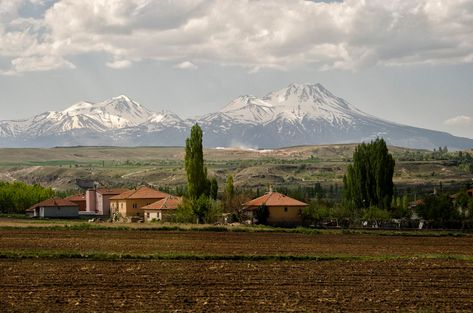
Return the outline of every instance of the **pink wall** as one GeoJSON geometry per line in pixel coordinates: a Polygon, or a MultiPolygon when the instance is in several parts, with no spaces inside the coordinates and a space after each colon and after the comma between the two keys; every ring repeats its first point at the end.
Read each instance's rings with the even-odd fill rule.
{"type": "Polygon", "coordinates": [[[96,190],[87,190],[86,193],[86,211],[89,212],[95,212],[97,208],[96,195],[96,190]]]}
{"type": "Polygon", "coordinates": [[[105,215],[110,215],[110,198],[114,196],[115,195],[107,194],[102,194],[98,191],[93,189],[86,191],[86,211],[91,212],[97,212],[98,214],[105,215]]]}

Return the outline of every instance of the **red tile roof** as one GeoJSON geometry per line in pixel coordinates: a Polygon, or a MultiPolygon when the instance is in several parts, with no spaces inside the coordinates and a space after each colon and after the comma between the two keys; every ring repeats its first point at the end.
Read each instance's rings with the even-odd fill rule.
{"type": "Polygon", "coordinates": [[[163,199],[157,201],[149,205],[142,207],[142,209],[153,210],[173,210],[178,208],[178,206],[182,203],[182,199],[183,198],[170,195],[170,196],[167,197],[163,199]]]}
{"type": "Polygon", "coordinates": [[[249,208],[254,208],[259,207],[264,205],[269,207],[273,206],[296,207],[303,207],[309,205],[305,203],[292,198],[277,192],[270,192],[255,199],[249,201],[243,204],[244,207],[249,208]]]}
{"type": "Polygon", "coordinates": [[[85,194],[78,194],[80,195],[75,195],[68,197],[67,197],[63,200],[67,200],[73,202],[86,201],[86,197],[85,194]]]}
{"type": "Polygon", "coordinates": [[[135,190],[129,190],[118,195],[112,197],[109,199],[116,200],[137,199],[163,199],[171,195],[168,194],[148,187],[141,187],[135,190]]]}
{"type": "Polygon", "coordinates": [[[40,207],[78,207],[78,205],[77,204],[67,200],[63,199],[48,199],[44,201],[43,201],[32,206],[30,209],[34,209],[40,207]]]}
{"type": "Polygon", "coordinates": [[[98,188],[97,190],[96,188],[96,192],[103,195],[119,195],[127,191],[129,191],[129,189],[123,188],[98,188]]]}

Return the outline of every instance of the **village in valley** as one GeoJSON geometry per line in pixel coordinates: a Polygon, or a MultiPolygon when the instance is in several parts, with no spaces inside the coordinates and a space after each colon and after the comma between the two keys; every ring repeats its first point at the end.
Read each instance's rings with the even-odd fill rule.
{"type": "MultiPolygon", "coordinates": [[[[45,219],[57,218],[97,222],[120,223],[185,223],[231,225],[263,225],[287,227],[344,228],[432,229],[450,229],[467,230],[472,229],[473,189],[469,180],[473,173],[473,159],[468,152],[448,152],[448,148],[441,148],[431,154],[434,164],[462,169],[464,176],[445,184],[433,182],[430,190],[418,182],[411,186],[393,182],[396,161],[382,139],[360,144],[354,149],[352,158],[355,162],[348,161],[342,181],[342,192],[334,193],[332,184],[329,198],[320,181],[315,181],[314,187],[302,187],[297,183],[291,190],[283,185],[260,186],[264,190],[240,184],[239,189],[235,188],[233,175],[224,176],[224,186],[219,188],[216,177],[209,177],[204,155],[202,129],[196,123],[186,143],[183,166],[187,179],[186,185],[160,190],[154,185],[166,185],[160,181],[136,186],[131,188],[101,186],[97,181],[81,178],[78,183],[85,192],[77,193],[76,189],[69,191],[71,195],[60,198],[56,196],[48,198],[45,193],[42,200],[25,210],[27,217],[45,219]],[[385,164],[377,165],[380,157],[372,152],[379,148],[386,156],[385,164]],[[294,196],[279,192],[276,188],[284,190],[294,196]]],[[[408,163],[402,163],[402,158],[418,158],[420,154],[412,154],[409,150],[394,154],[401,162],[401,174],[408,163]]],[[[307,161],[315,159],[312,153],[307,161]]],[[[3,203],[10,203],[4,198],[3,203]]],[[[289,158],[287,162],[295,161],[289,158]]]]}

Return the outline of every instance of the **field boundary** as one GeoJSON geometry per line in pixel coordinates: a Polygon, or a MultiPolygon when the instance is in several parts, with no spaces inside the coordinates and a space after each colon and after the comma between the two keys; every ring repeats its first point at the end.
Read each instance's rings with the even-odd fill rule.
{"type": "Polygon", "coordinates": [[[15,259],[13,260],[26,259],[45,259],[49,260],[56,259],[80,259],[102,261],[141,260],[186,260],[203,261],[207,260],[222,261],[379,261],[402,260],[457,260],[473,262],[473,256],[458,255],[426,254],[411,256],[401,256],[391,255],[371,256],[341,255],[217,255],[179,254],[129,254],[107,253],[82,253],[62,251],[58,252],[14,251],[0,251],[0,260],[15,259]]]}
{"type": "Polygon", "coordinates": [[[33,225],[29,224],[23,225],[19,224],[8,226],[0,224],[0,230],[17,230],[22,229],[45,230],[86,230],[109,231],[147,231],[170,232],[226,232],[263,233],[281,233],[310,235],[329,234],[352,235],[398,236],[413,237],[456,237],[473,236],[473,233],[461,231],[443,230],[409,230],[365,229],[318,229],[302,227],[292,228],[285,228],[262,226],[215,226],[211,225],[201,226],[170,225],[152,226],[141,226],[120,225],[114,224],[106,225],[83,223],[41,226],[41,224],[33,225]]]}

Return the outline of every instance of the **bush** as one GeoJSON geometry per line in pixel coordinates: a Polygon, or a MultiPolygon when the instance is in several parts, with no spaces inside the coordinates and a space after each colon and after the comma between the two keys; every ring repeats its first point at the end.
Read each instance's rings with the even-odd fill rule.
{"type": "Polygon", "coordinates": [[[445,194],[437,194],[435,195],[430,195],[424,199],[424,204],[417,206],[417,212],[422,218],[431,222],[430,224],[434,227],[442,227],[455,228],[455,223],[456,225],[461,218],[459,213],[452,203],[451,199],[445,194]]]}
{"type": "Polygon", "coordinates": [[[213,223],[217,222],[222,215],[223,211],[223,209],[220,201],[216,201],[211,199],[210,198],[208,204],[209,206],[206,213],[204,217],[204,223],[213,223]]]}
{"type": "Polygon", "coordinates": [[[175,213],[171,218],[170,216],[170,220],[177,223],[194,223],[196,218],[193,209],[192,204],[191,200],[190,202],[187,198],[184,198],[183,203],[179,205],[175,213]]]}
{"type": "Polygon", "coordinates": [[[259,207],[256,210],[256,215],[257,223],[259,224],[266,225],[269,215],[269,210],[267,206],[264,205],[259,207]]]}
{"type": "Polygon", "coordinates": [[[199,222],[206,223],[215,223],[221,215],[223,210],[220,201],[215,201],[204,195],[203,195],[196,200],[192,200],[185,198],[182,204],[178,208],[175,214],[169,219],[172,221],[178,223],[195,223],[197,218],[199,222]]]}
{"type": "Polygon", "coordinates": [[[374,206],[371,206],[363,212],[363,219],[371,221],[382,221],[389,220],[391,217],[388,211],[379,208],[374,206]]]}

